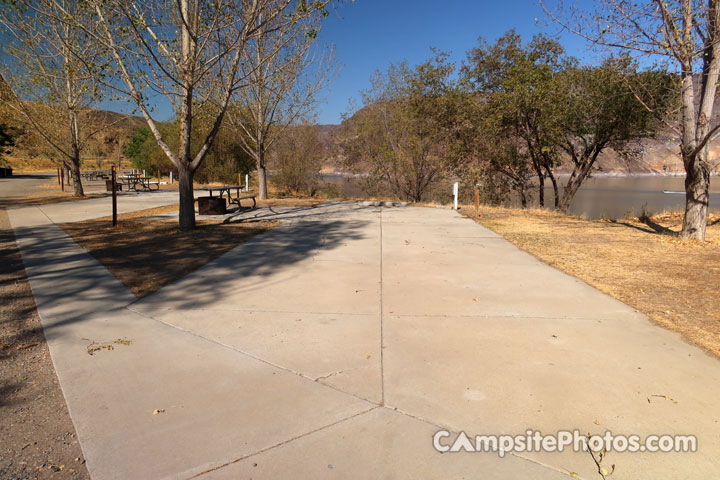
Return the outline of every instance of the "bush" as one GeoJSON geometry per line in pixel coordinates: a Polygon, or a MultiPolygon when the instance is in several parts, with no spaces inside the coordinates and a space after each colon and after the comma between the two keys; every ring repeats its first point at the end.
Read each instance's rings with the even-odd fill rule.
{"type": "Polygon", "coordinates": [[[309,125],[292,126],[286,130],[283,136],[278,138],[273,147],[270,158],[270,166],[272,170],[272,181],[279,189],[291,194],[303,194],[313,196],[317,194],[320,187],[320,172],[325,151],[324,147],[318,137],[316,129],[309,125]]]}

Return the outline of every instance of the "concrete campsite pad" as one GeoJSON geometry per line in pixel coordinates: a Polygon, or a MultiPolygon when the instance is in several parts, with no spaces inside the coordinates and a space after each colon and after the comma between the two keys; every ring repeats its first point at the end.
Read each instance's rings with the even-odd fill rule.
{"type": "Polygon", "coordinates": [[[65,397],[93,478],[403,478],[600,478],[591,456],[585,452],[525,452],[499,457],[492,453],[438,453],[431,446],[435,431],[520,435],[529,430],[629,434],[690,434],[698,436],[697,453],[610,453],[603,465],[616,464],[615,478],[713,478],[720,475],[720,363],[625,305],[544,264],[473,221],[448,210],[410,207],[388,208],[336,202],[312,207],[272,207],[228,216],[230,221],[278,220],[280,226],[241,245],[180,280],[138,301],[108,272],[52,223],[88,219],[105,207],[91,200],[60,206],[9,210],[65,397]],[[88,356],[88,346],[118,339],[132,340],[88,356]]]}

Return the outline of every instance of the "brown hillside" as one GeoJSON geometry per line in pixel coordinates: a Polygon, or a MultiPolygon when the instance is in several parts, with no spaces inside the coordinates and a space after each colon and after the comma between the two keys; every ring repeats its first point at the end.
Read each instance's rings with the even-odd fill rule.
{"type": "MultiPolygon", "coordinates": [[[[88,110],[83,123],[85,129],[83,133],[94,131],[100,129],[89,141],[82,153],[83,167],[87,169],[106,168],[111,164],[123,159],[123,150],[129,138],[137,129],[146,125],[144,119],[135,116],[102,110],[88,110]]],[[[8,124],[11,133],[15,138],[16,145],[4,159],[14,168],[18,170],[34,170],[55,169],[59,164],[59,156],[32,127],[30,123],[20,114],[8,108],[3,108],[0,114],[0,123],[8,124]]],[[[58,127],[64,129],[64,125],[58,127]]]]}

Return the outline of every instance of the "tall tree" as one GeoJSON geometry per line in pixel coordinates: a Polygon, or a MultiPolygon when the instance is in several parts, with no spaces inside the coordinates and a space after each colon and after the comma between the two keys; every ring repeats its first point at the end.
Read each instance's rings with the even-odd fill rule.
{"type": "Polygon", "coordinates": [[[362,93],[364,108],[344,121],[341,148],[347,165],[352,169],[369,171],[372,179],[388,187],[393,195],[409,201],[422,201],[429,189],[448,172],[452,157],[449,152],[448,131],[454,117],[452,94],[455,88],[452,77],[455,70],[453,65],[447,62],[447,54],[437,53],[435,57],[411,69],[405,62],[390,66],[386,73],[376,72],[371,79],[372,87],[362,93]]]}
{"type": "Polygon", "coordinates": [[[86,26],[86,31],[110,51],[122,82],[111,86],[132,100],[145,119],[157,143],[177,169],[180,196],[179,227],[184,230],[195,228],[193,177],[216,139],[232,97],[247,82],[247,73],[241,66],[249,42],[253,39],[293,25],[302,25],[304,19],[318,15],[325,10],[326,2],[308,2],[304,0],[222,0],[215,2],[203,2],[199,0],[179,0],[171,2],[149,2],[137,0],[88,0],[96,15],[96,24],[86,26]],[[153,116],[157,95],[165,97],[179,123],[177,150],[172,150],[153,116]],[[192,133],[196,110],[210,116],[209,127],[198,142],[193,142],[192,133]]]}
{"type": "MultiPolygon", "coordinates": [[[[594,11],[571,10],[563,12],[559,3],[557,8],[544,6],[551,17],[594,44],[631,52],[635,55],[648,57],[649,61],[664,61],[677,66],[676,71],[682,82],[678,97],[681,104],[679,126],[669,118],[667,127],[679,132],[681,156],[686,174],[685,184],[686,200],[682,234],[686,238],[705,240],[709,201],[710,173],[718,166],[718,162],[709,158],[709,144],[719,131],[720,124],[715,117],[715,100],[720,72],[720,0],[596,0],[594,11]]],[[[666,112],[656,112],[650,105],[648,110],[661,115],[666,112]]]]}
{"type": "MultiPolygon", "coordinates": [[[[575,59],[565,56],[563,48],[558,42],[539,34],[528,45],[523,45],[521,37],[511,30],[491,45],[481,38],[477,47],[468,52],[468,63],[464,68],[464,76],[477,94],[487,96],[484,117],[494,121],[493,131],[503,137],[511,136],[517,138],[522,146],[515,154],[527,157],[538,180],[538,197],[541,208],[545,205],[544,190],[546,178],[550,179],[553,187],[555,208],[559,206],[560,199],[558,183],[553,171],[559,162],[559,144],[563,133],[559,128],[556,110],[559,106],[553,92],[555,76],[576,64],[575,59]]],[[[520,157],[511,162],[517,166],[520,157]]]]}
{"type": "Polygon", "coordinates": [[[672,77],[662,72],[653,71],[637,72],[637,65],[626,58],[606,60],[600,67],[571,68],[556,76],[553,97],[558,100],[557,121],[564,134],[559,146],[571,161],[572,171],[564,186],[558,207],[562,211],[567,211],[573,198],[583,183],[592,173],[600,154],[611,148],[617,153],[631,159],[641,151],[641,141],[652,136],[658,131],[658,120],[643,105],[651,106],[655,111],[666,111],[672,104],[672,77]]]}
{"type": "MultiPolygon", "coordinates": [[[[267,153],[290,125],[296,124],[310,114],[317,105],[319,92],[328,82],[333,59],[332,51],[322,51],[314,40],[320,28],[321,18],[329,13],[323,6],[320,15],[307,17],[301,25],[295,24],[278,25],[283,19],[265,21],[261,14],[258,18],[258,33],[249,42],[244,52],[241,68],[246,78],[246,86],[238,90],[237,102],[227,113],[232,125],[239,131],[239,137],[246,152],[256,160],[259,195],[262,199],[267,198],[267,153]]],[[[318,1],[316,6],[322,6],[318,1]]]]}
{"type": "Polygon", "coordinates": [[[91,108],[97,105],[102,96],[97,79],[97,67],[103,60],[103,51],[83,29],[64,20],[67,15],[79,22],[89,22],[89,12],[84,3],[71,0],[44,0],[30,1],[19,0],[0,9],[0,21],[4,34],[5,45],[1,52],[6,104],[58,154],[72,175],[75,196],[84,195],[80,173],[81,155],[91,137],[108,126],[100,118],[91,115],[91,108]]]}

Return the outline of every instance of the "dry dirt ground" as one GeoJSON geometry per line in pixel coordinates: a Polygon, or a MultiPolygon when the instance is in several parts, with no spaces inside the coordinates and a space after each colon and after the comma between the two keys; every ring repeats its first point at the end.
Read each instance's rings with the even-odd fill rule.
{"type": "MultiPolygon", "coordinates": [[[[539,210],[519,210],[482,207],[478,221],[541,260],[578,278],[644,313],[658,324],[681,333],[685,339],[720,357],[720,295],[718,291],[720,276],[720,215],[711,215],[705,243],[681,240],[677,235],[682,223],[682,215],[678,213],[666,213],[643,219],[609,220],[590,220],[539,210]]],[[[460,211],[474,218],[474,208],[466,207],[460,211]]]]}
{"type": "Polygon", "coordinates": [[[109,217],[62,225],[63,230],[100,262],[137,297],[143,297],[184,276],[256,235],[263,233],[275,226],[273,222],[243,223],[233,223],[223,224],[219,221],[198,220],[196,230],[183,232],[178,229],[176,220],[152,218],[147,217],[177,211],[178,204],[166,207],[144,210],[118,216],[118,227],[113,227],[109,217]]]}
{"type": "Polygon", "coordinates": [[[59,386],[36,310],[34,300],[5,210],[0,208],[0,306],[0,404],[0,479],[89,478],[82,453],[61,391],[59,386]]]}

